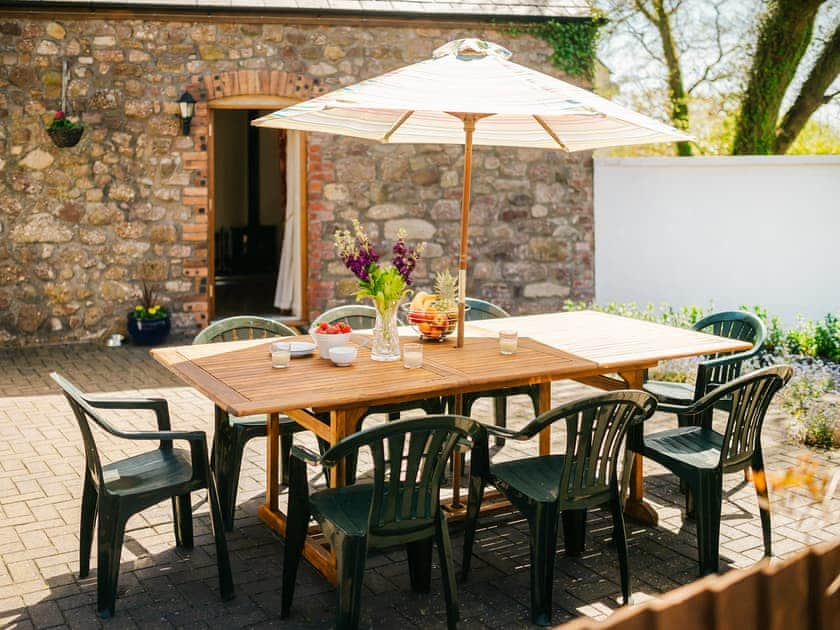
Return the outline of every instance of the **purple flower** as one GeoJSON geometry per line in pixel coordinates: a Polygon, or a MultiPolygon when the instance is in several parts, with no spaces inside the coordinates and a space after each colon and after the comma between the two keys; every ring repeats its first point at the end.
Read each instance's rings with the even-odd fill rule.
{"type": "Polygon", "coordinates": [[[394,256],[391,262],[403,278],[408,286],[412,283],[411,275],[415,268],[421,252],[425,245],[424,243],[415,248],[406,245],[404,232],[400,231],[398,238],[392,249],[394,256]]]}
{"type": "Polygon", "coordinates": [[[360,280],[361,289],[356,296],[371,297],[375,295],[389,299],[398,299],[404,295],[412,281],[411,275],[425,246],[425,242],[416,247],[409,247],[406,243],[406,235],[404,230],[399,231],[397,240],[392,248],[393,255],[392,266],[380,267],[378,264],[380,257],[358,220],[353,220],[353,231],[338,229],[335,234],[334,243],[338,256],[349,270],[360,280]],[[394,283],[382,279],[395,276],[394,272],[398,274],[402,282],[394,283]],[[395,291],[400,294],[391,296],[395,291]]]}

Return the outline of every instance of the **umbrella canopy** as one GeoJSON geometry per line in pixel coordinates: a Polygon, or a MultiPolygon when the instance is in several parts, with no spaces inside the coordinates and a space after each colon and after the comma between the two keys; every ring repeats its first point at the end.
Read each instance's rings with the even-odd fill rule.
{"type": "MultiPolygon", "coordinates": [[[[253,125],[340,134],[390,143],[464,144],[466,148],[459,268],[461,298],[466,288],[467,236],[468,225],[472,145],[529,147],[573,151],[625,145],[692,140],[691,136],[563,81],[509,61],[511,52],[500,46],[474,38],[452,41],[436,50],[432,58],[297,104],[255,120],[253,125]]],[[[457,345],[463,345],[463,304],[462,300],[457,345]]]]}

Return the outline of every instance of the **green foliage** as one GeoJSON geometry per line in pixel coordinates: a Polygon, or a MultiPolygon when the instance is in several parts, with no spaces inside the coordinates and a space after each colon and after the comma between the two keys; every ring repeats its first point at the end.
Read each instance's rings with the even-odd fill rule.
{"type": "Polygon", "coordinates": [[[834,314],[827,314],[825,319],[816,323],[814,333],[815,355],[834,362],[840,362],[840,321],[834,314]]]}
{"type": "Polygon", "coordinates": [[[48,127],[49,130],[68,129],[74,129],[81,128],[83,125],[78,120],[78,118],[69,116],[63,111],[60,110],[54,113],[54,117],[48,127]]]}
{"type": "Polygon", "coordinates": [[[511,25],[501,30],[513,36],[529,34],[547,42],[553,49],[551,57],[553,65],[571,76],[591,78],[593,74],[601,19],[601,15],[594,15],[592,20],[567,22],[552,19],[539,24],[511,25]]]}

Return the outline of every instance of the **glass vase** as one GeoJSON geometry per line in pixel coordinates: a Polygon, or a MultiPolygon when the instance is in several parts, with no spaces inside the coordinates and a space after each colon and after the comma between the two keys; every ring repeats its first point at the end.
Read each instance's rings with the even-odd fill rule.
{"type": "Polygon", "coordinates": [[[395,300],[376,306],[376,317],[373,335],[373,343],[371,353],[371,359],[377,361],[398,361],[401,357],[398,329],[397,313],[399,300],[395,300]]]}

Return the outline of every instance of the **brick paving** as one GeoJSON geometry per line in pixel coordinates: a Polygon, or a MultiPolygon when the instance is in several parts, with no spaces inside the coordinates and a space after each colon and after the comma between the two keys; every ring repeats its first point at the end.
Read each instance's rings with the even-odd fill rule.
{"type": "MultiPolygon", "coordinates": [[[[78,579],[78,529],[83,461],[81,438],[70,409],[47,376],[57,370],[89,391],[164,397],[169,401],[174,428],[210,430],[213,405],[189,387],[185,387],[149,358],[146,350],[127,346],[115,349],[83,345],[0,351],[0,627],[32,628],[283,627],[331,627],[335,590],[304,562],[301,566],[292,617],[284,621],[278,619],[283,542],[255,517],[264,492],[264,440],[251,441],[243,468],[235,530],[228,537],[238,597],[226,604],[218,598],[217,575],[205,493],[194,494],[195,549],[176,550],[170,506],[166,502],[129,520],[123,553],[116,618],[106,622],[95,617],[95,551],[90,578],[78,579]]],[[[503,628],[529,626],[528,540],[526,522],[513,511],[481,519],[472,578],[458,587],[463,628],[503,628]]],[[[695,523],[685,519],[676,479],[658,466],[647,464],[646,491],[661,519],[657,528],[628,523],[634,602],[641,602],[696,578],[695,523]]],[[[553,620],[559,624],[582,614],[601,619],[617,607],[620,597],[617,556],[610,542],[611,524],[605,511],[595,510],[589,515],[586,550],[581,557],[568,556],[559,542],[555,576],[553,620]]],[[[416,594],[410,591],[405,553],[399,547],[370,553],[363,597],[363,627],[435,628],[446,625],[438,568],[433,569],[432,594],[416,594]]],[[[808,544],[840,538],[840,498],[818,510],[804,490],[795,490],[776,498],[773,521],[774,553],[783,558],[808,544]]],[[[749,566],[762,556],[762,541],[754,490],[737,474],[725,478],[721,555],[724,568],[749,566]]],[[[784,415],[774,409],[765,426],[764,440],[768,469],[777,471],[795,464],[807,452],[826,471],[837,467],[837,454],[810,451],[783,441],[784,415]]],[[[103,436],[97,440],[107,461],[133,455],[141,446],[103,436]]],[[[554,404],[587,393],[587,387],[565,383],[554,386],[554,404]]],[[[119,413],[114,416],[122,426],[138,429],[153,426],[153,418],[119,413]]],[[[513,403],[511,427],[527,421],[527,404],[513,403]]],[[[670,417],[659,413],[648,430],[673,426],[670,417]]],[[[460,560],[461,530],[452,528],[456,565],[460,560]]],[[[493,457],[510,458],[520,452],[509,444],[493,457]]],[[[489,405],[476,406],[476,417],[489,420],[489,405]]]]}

